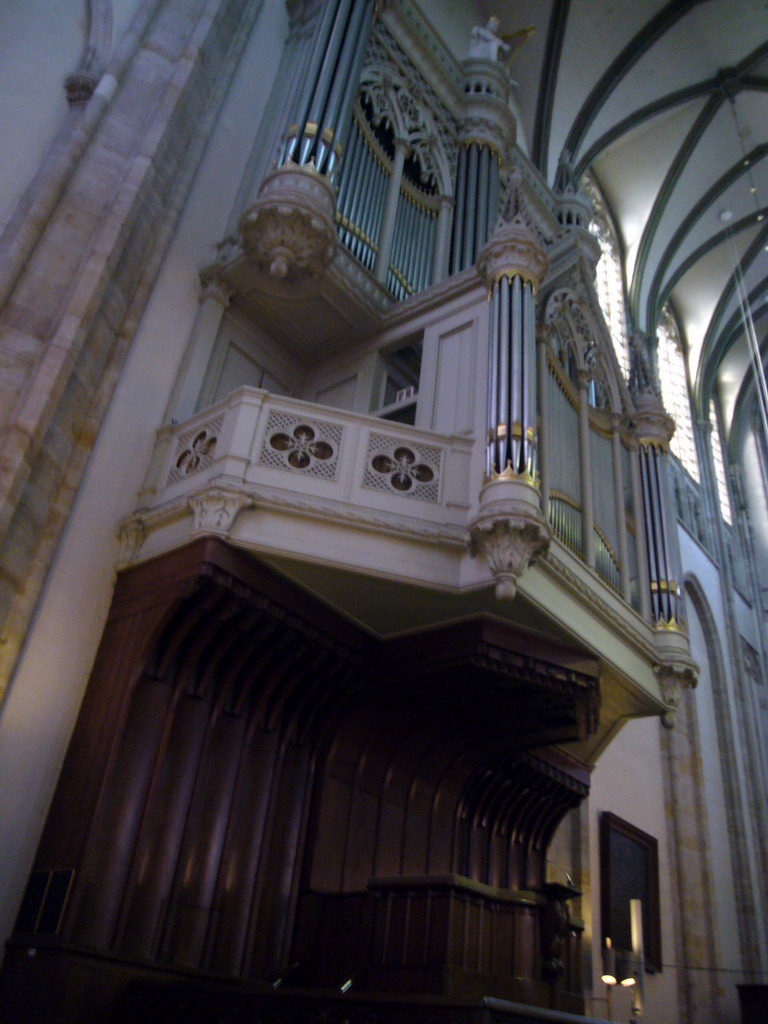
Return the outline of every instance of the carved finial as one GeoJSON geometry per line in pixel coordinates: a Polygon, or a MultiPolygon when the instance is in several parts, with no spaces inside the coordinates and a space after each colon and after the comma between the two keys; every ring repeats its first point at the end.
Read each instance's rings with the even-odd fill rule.
{"type": "Polygon", "coordinates": [[[560,157],[556,174],[554,190],[562,195],[567,193],[574,194],[578,193],[580,190],[579,182],[576,176],[571,154],[568,150],[563,150],[560,157]]]}
{"type": "Polygon", "coordinates": [[[632,330],[629,341],[630,369],[629,390],[634,395],[650,394],[660,398],[661,396],[655,352],[655,347],[652,343],[652,338],[637,330],[632,330]]]}
{"type": "Polygon", "coordinates": [[[513,166],[506,175],[506,201],[499,219],[499,224],[518,224],[526,227],[537,239],[541,243],[543,238],[538,226],[530,213],[524,194],[524,179],[522,171],[519,167],[513,166]]]}

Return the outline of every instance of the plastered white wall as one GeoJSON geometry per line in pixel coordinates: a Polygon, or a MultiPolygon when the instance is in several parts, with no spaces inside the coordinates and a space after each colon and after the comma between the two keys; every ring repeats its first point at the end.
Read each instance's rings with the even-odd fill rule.
{"type": "Polygon", "coordinates": [[[112,0],[112,33],[113,41],[119,41],[129,27],[133,18],[142,4],[142,0],[112,0]]]}
{"type": "Polygon", "coordinates": [[[87,25],[85,0],[72,0],[66,3],[51,4],[45,0],[4,0],[0,5],[0,138],[2,142],[0,161],[0,232],[4,228],[68,113],[64,84],[66,75],[76,70],[83,49],[87,25]]]}
{"type": "MultiPolygon", "coordinates": [[[[594,1013],[600,1016],[605,1010],[605,987],[599,978],[602,973],[600,907],[599,813],[610,811],[658,839],[662,956],[666,964],[675,945],[673,907],[674,895],[671,888],[666,810],[664,796],[660,720],[654,717],[628,721],[601,756],[592,774],[590,797],[589,841],[593,931],[592,938],[594,1013]]],[[[679,1019],[675,973],[672,969],[664,969],[658,974],[646,976],[646,1004],[644,1019],[659,1024],[674,1024],[679,1019]]],[[[631,994],[617,986],[612,994],[612,1015],[614,1020],[631,1020],[631,994]]]]}

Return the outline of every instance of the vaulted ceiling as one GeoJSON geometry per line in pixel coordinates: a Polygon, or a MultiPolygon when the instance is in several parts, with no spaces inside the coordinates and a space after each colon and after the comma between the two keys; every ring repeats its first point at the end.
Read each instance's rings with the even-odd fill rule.
{"type": "Polygon", "coordinates": [[[560,159],[565,155],[579,174],[591,170],[606,198],[621,237],[631,326],[654,332],[662,306],[670,300],[682,329],[698,416],[705,413],[713,386],[720,389],[726,421],[744,426],[754,413],[754,383],[740,295],[746,299],[765,361],[768,356],[768,113],[768,2],[764,0],[477,0],[440,27],[460,57],[460,36],[492,14],[500,18],[500,35],[531,26],[535,29],[513,58],[510,71],[517,84],[518,141],[550,184],[554,184],[560,159]]]}

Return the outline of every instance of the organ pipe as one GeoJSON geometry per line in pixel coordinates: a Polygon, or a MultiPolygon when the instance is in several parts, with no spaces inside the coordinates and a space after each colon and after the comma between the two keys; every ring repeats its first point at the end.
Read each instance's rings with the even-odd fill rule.
{"type": "Polygon", "coordinates": [[[405,160],[409,147],[405,140],[395,139],[395,153],[390,181],[383,214],[379,240],[379,244],[374,273],[375,277],[382,283],[386,283],[391,259],[394,236],[400,197],[400,187],[405,160]]]}
{"type": "Polygon", "coordinates": [[[490,236],[497,218],[500,186],[499,177],[499,157],[487,144],[474,142],[460,146],[457,171],[456,202],[451,246],[450,273],[457,273],[474,263],[480,250],[490,236]]]}
{"type": "Polygon", "coordinates": [[[614,413],[612,417],[611,446],[614,487],[615,514],[618,543],[618,552],[620,572],[620,585],[623,596],[627,603],[631,603],[631,580],[629,568],[629,553],[624,502],[624,479],[621,456],[620,417],[614,413]]]}
{"type": "Polygon", "coordinates": [[[464,234],[464,226],[466,206],[468,148],[462,145],[459,149],[456,182],[454,216],[449,265],[450,274],[454,274],[459,272],[463,269],[462,250],[464,234]]]}
{"type": "Polygon", "coordinates": [[[595,550],[592,476],[590,452],[588,388],[590,376],[587,371],[580,370],[578,382],[579,400],[580,467],[583,538],[585,560],[589,566],[595,568],[595,550]]]}
{"type": "Polygon", "coordinates": [[[649,573],[651,610],[654,622],[669,626],[681,623],[681,617],[679,588],[672,562],[666,504],[664,451],[658,444],[642,443],[639,450],[641,482],[645,515],[645,531],[649,573]]]}
{"type": "Polygon", "coordinates": [[[318,171],[329,176],[333,174],[341,155],[341,147],[349,131],[352,108],[360,76],[365,47],[369,34],[374,12],[374,0],[327,0],[322,9],[314,43],[308,63],[305,84],[299,94],[290,119],[285,143],[281,152],[280,166],[290,161],[302,165],[313,161],[318,171]]]}
{"type": "Polygon", "coordinates": [[[476,144],[471,144],[468,149],[467,189],[465,204],[465,225],[462,252],[462,269],[471,265],[474,261],[476,255],[475,246],[475,223],[477,215],[478,192],[479,180],[478,176],[479,148],[476,144]]]}
{"type": "Polygon", "coordinates": [[[535,401],[531,384],[535,378],[536,352],[533,285],[519,274],[504,274],[495,281],[491,293],[491,314],[487,467],[489,476],[507,473],[534,478],[535,472],[535,401]]]}

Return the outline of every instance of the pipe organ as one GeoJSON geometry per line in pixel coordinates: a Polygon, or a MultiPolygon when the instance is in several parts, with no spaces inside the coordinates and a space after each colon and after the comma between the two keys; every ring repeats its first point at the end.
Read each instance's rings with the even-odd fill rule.
{"type": "Polygon", "coordinates": [[[458,273],[472,265],[493,231],[499,215],[502,171],[515,137],[515,123],[508,106],[510,85],[508,73],[498,61],[475,57],[463,61],[465,114],[462,125],[457,167],[455,194],[455,208],[449,265],[451,273],[458,273]]]}
{"type": "Polygon", "coordinates": [[[278,162],[279,167],[290,161],[301,166],[313,162],[316,169],[329,177],[333,175],[341,157],[350,125],[349,117],[354,101],[374,11],[374,0],[337,0],[323,4],[305,76],[301,79],[285,139],[278,162]]]}
{"type": "Polygon", "coordinates": [[[609,386],[605,368],[597,357],[599,332],[586,306],[585,297],[578,292],[554,289],[547,300],[541,339],[545,356],[540,362],[539,390],[543,397],[543,448],[546,454],[541,469],[549,520],[555,535],[627,601],[637,606],[637,554],[635,550],[633,488],[629,441],[616,391],[609,386]]]}
{"type": "MultiPolygon", "coordinates": [[[[443,207],[434,181],[407,139],[396,137],[388,123],[372,124],[370,105],[357,102],[355,109],[348,148],[348,160],[344,162],[339,178],[337,221],[341,243],[367,267],[399,302],[432,284],[438,223],[443,207]]],[[[450,215],[449,208],[441,216],[450,215]]]]}
{"type": "Polygon", "coordinates": [[[653,622],[663,627],[679,626],[682,619],[680,589],[673,566],[673,553],[671,549],[666,496],[666,450],[659,441],[642,439],[639,448],[640,474],[645,515],[645,534],[649,576],[651,610],[653,622]]]}
{"type": "Polygon", "coordinates": [[[369,269],[373,271],[378,249],[377,240],[379,236],[384,205],[391,176],[391,164],[375,141],[358,103],[349,139],[347,158],[341,169],[339,181],[337,221],[341,243],[369,269]]]}
{"type": "Polygon", "coordinates": [[[506,472],[535,479],[536,392],[535,369],[535,312],[533,282],[514,270],[502,272],[493,283],[490,296],[491,312],[488,395],[488,437],[485,475],[489,478],[506,472]]]}
{"type": "Polygon", "coordinates": [[[498,153],[483,142],[468,140],[461,145],[459,152],[455,196],[456,202],[450,258],[450,273],[458,273],[474,263],[478,253],[492,232],[498,215],[500,188],[500,169],[501,159],[498,153]]]}

